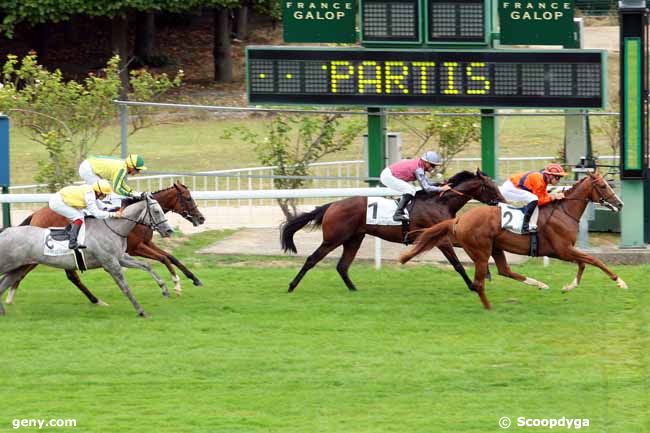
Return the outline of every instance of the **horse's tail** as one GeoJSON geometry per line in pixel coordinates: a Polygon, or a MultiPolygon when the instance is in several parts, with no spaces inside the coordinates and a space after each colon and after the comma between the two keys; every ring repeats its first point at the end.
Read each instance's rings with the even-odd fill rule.
{"type": "Polygon", "coordinates": [[[26,226],[30,225],[33,217],[33,214],[31,214],[18,225],[21,226],[26,226]]]}
{"type": "Polygon", "coordinates": [[[437,246],[453,229],[454,219],[448,219],[433,226],[423,231],[417,239],[414,245],[400,255],[399,259],[400,263],[404,264],[416,256],[437,246]]]}
{"type": "Polygon", "coordinates": [[[281,243],[283,251],[297,253],[297,249],[294,242],[293,237],[296,232],[311,223],[314,228],[319,227],[322,223],[323,216],[332,203],[329,203],[316,208],[312,211],[307,213],[303,213],[289,219],[281,225],[281,243]]]}

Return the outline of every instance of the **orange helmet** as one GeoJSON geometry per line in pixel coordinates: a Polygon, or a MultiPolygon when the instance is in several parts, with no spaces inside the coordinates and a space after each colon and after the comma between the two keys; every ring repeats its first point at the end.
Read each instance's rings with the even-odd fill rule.
{"type": "Polygon", "coordinates": [[[551,163],[546,166],[543,171],[544,175],[545,174],[563,177],[567,175],[563,168],[560,164],[555,163],[551,163]]]}

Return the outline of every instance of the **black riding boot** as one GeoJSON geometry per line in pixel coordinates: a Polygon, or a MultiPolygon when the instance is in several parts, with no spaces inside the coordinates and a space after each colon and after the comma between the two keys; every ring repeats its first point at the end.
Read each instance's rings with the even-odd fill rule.
{"type": "Polygon", "coordinates": [[[539,201],[535,200],[527,204],[523,211],[524,215],[522,227],[522,233],[530,233],[530,229],[529,226],[530,220],[534,212],[537,207],[538,202],[539,201]]]}
{"type": "Polygon", "coordinates": [[[397,206],[397,208],[393,216],[393,221],[409,221],[405,214],[404,210],[408,203],[413,199],[413,195],[409,194],[404,194],[401,198],[397,206]]]}
{"type": "Polygon", "coordinates": [[[76,249],[83,249],[87,247],[84,245],[79,245],[77,240],[81,225],[73,224],[72,225],[69,234],[69,249],[73,250],[76,249]]]}

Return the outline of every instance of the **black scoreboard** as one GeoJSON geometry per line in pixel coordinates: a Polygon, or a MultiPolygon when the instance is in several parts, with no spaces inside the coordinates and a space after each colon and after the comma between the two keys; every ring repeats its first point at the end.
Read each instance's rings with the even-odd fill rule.
{"type": "Polygon", "coordinates": [[[249,47],[247,51],[247,90],[249,103],[385,106],[439,106],[516,108],[533,107],[556,108],[603,108],[606,103],[606,52],[594,50],[563,50],[559,51],[509,50],[400,50],[327,48],[249,47]]]}

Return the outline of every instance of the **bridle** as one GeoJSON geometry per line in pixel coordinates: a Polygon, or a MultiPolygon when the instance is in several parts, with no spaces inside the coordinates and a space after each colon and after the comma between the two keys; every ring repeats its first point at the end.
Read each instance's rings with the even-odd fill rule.
{"type": "Polygon", "coordinates": [[[176,203],[180,202],[181,206],[181,210],[179,213],[183,218],[190,222],[192,222],[193,213],[198,212],[198,207],[191,197],[184,197],[180,189],[175,186],[172,187],[176,190],[176,203]]]}
{"type": "MultiPolygon", "coordinates": [[[[611,209],[615,206],[610,204],[608,200],[617,195],[613,190],[611,194],[605,196],[601,191],[600,187],[597,183],[602,177],[588,179],[592,186],[592,189],[596,190],[600,198],[598,201],[598,203],[611,209]]],[[[570,200],[587,202],[591,201],[589,197],[583,198],[577,198],[565,197],[564,199],[560,200],[558,206],[553,208],[553,210],[549,216],[549,220],[551,218],[556,208],[560,208],[562,212],[578,223],[580,219],[574,217],[566,210],[563,201],[570,200]]]]}
{"type": "MultiPolygon", "coordinates": [[[[133,222],[137,225],[142,225],[148,227],[151,231],[156,231],[159,226],[168,222],[166,218],[156,222],[153,221],[153,216],[150,208],[158,203],[149,197],[145,198],[146,202],[146,211],[142,213],[143,216],[137,220],[132,219],[124,216],[120,218],[128,221],[133,222]],[[148,219],[150,221],[147,223],[143,222],[148,219]]],[[[117,235],[123,238],[127,238],[130,231],[124,235],[119,233],[108,224],[108,219],[103,219],[104,223],[107,228],[112,232],[117,235]]]]}

